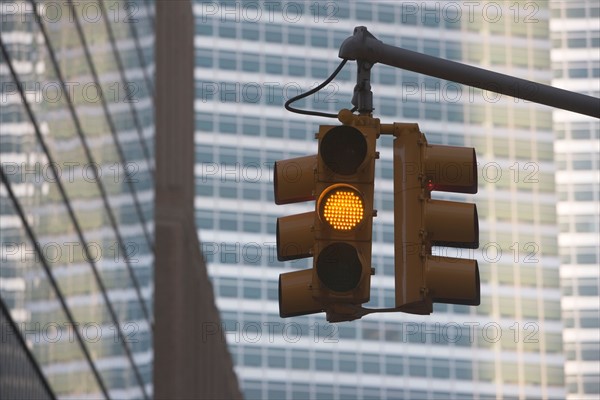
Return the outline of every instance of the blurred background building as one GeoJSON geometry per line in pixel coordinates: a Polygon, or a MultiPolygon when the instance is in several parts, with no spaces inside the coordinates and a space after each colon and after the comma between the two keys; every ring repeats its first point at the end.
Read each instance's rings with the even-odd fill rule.
{"type": "MultiPolygon", "coordinates": [[[[127,2],[68,2],[21,1],[2,3],[2,114],[1,154],[2,158],[1,214],[2,267],[0,281],[1,298],[56,396],[68,398],[110,397],[115,398],[148,398],[152,396],[152,337],[154,154],[153,66],[154,60],[153,6],[143,1],[127,2]],[[134,8],[136,23],[128,22],[134,8]]],[[[8,390],[11,381],[2,381],[2,390],[8,390]]]]}
{"type": "MultiPolygon", "coordinates": [[[[599,126],[595,120],[377,64],[372,73],[376,116],[384,122],[417,122],[431,143],[476,147],[479,164],[479,192],[476,196],[444,195],[439,198],[478,203],[481,247],[473,251],[437,248],[439,254],[477,259],[480,265],[482,306],[437,305],[432,317],[397,314],[370,315],[358,321],[331,325],[320,315],[279,319],[277,282],[279,273],[312,266],[312,259],[281,263],[275,259],[275,218],[311,209],[311,203],[276,207],[273,201],[272,163],[277,160],[315,153],[318,124],[337,124],[335,120],[291,114],[282,108],[285,100],[324,81],[338,65],[337,49],[358,24],[386,43],[599,97],[599,6],[591,2],[285,2],[195,1],[195,187],[196,223],[224,325],[207,313],[194,322],[197,343],[208,343],[224,331],[245,398],[369,398],[396,399],[597,398],[599,390],[598,246],[599,126]]],[[[0,2],[2,56],[0,60],[1,91],[0,280],[1,320],[0,398],[150,398],[154,395],[153,374],[153,352],[155,233],[155,117],[155,7],[152,1],[53,2],[32,1],[0,2]]],[[[371,307],[393,307],[393,178],[391,138],[379,139],[374,237],[371,307]]],[[[328,112],[350,107],[356,68],[351,61],[329,86],[297,106],[328,112]]],[[[226,366],[226,355],[206,352],[226,366]]],[[[209,285],[198,290],[211,298],[209,285]]]]}
{"type": "MultiPolygon", "coordinates": [[[[599,206],[600,180],[600,127],[599,120],[555,109],[553,114],[555,131],[556,183],[558,197],[557,210],[559,229],[559,247],[561,266],[562,307],[564,328],[563,334],[567,393],[568,399],[595,399],[600,395],[600,329],[599,300],[600,254],[599,206]]],[[[553,85],[572,91],[600,97],[600,9],[597,3],[592,1],[552,1],[551,6],[552,67],[554,74],[553,85]]]]}
{"type": "MultiPolygon", "coordinates": [[[[0,3],[2,25],[0,69],[1,82],[1,147],[0,226],[1,247],[0,297],[2,307],[0,399],[64,398],[153,398],[155,382],[161,382],[161,398],[170,398],[160,371],[181,372],[180,366],[165,362],[154,366],[155,355],[174,354],[177,347],[163,337],[178,338],[182,330],[194,335],[187,351],[194,359],[185,372],[197,383],[181,389],[188,397],[235,398],[236,383],[223,339],[215,345],[216,338],[199,340],[201,323],[219,325],[209,280],[196,271],[204,268],[195,233],[187,237],[197,251],[185,253],[184,263],[166,259],[169,249],[155,253],[155,197],[164,199],[172,188],[155,185],[155,174],[171,169],[175,159],[182,165],[179,154],[165,158],[168,145],[161,149],[162,168],[155,166],[155,84],[162,82],[192,86],[193,22],[189,16],[189,77],[162,76],[155,81],[155,6],[153,0],[86,2],[20,1],[0,3]],[[189,271],[192,296],[183,285],[176,292],[200,302],[178,314],[168,307],[176,301],[161,289],[163,302],[154,313],[154,273],[181,273],[180,264],[189,271]],[[160,322],[173,315],[185,316],[176,327],[160,322]],[[207,293],[207,301],[195,292],[207,293]],[[198,395],[218,387],[207,396],[198,395]]],[[[172,134],[164,118],[158,136],[177,142],[187,135],[193,142],[193,111],[189,111],[189,131],[172,134]]],[[[168,7],[191,15],[191,2],[179,2],[168,7]]],[[[161,104],[178,104],[163,87],[161,104]]],[[[194,219],[191,197],[188,221],[194,219]]],[[[193,178],[191,172],[187,185],[192,192],[193,178]]],[[[190,90],[189,109],[193,101],[190,90]]]]}
{"type": "MultiPolygon", "coordinates": [[[[314,136],[319,124],[337,124],[335,120],[291,114],[282,108],[285,100],[324,81],[338,65],[337,49],[358,24],[386,43],[544,83],[552,82],[549,3],[463,2],[245,2],[196,2],[196,186],[197,223],[241,384],[246,398],[480,398],[565,398],[558,241],[557,237],[553,122],[550,108],[379,65],[372,70],[375,113],[383,122],[417,122],[431,143],[476,147],[479,164],[479,193],[473,197],[446,194],[440,198],[476,201],[479,211],[481,248],[472,252],[438,248],[438,254],[476,258],[480,266],[482,303],[479,307],[437,305],[431,318],[399,314],[370,315],[359,321],[329,325],[320,314],[281,320],[278,315],[278,277],[281,272],[312,266],[312,259],[281,263],[275,259],[275,218],[309,210],[312,204],[277,207],[273,203],[272,162],[316,153],[314,136]]],[[[373,277],[370,307],[393,307],[393,215],[391,139],[380,138],[375,199],[378,215],[374,222],[373,265],[378,273],[373,277]]],[[[327,88],[300,104],[304,108],[331,112],[350,107],[356,69],[352,61],[327,88]]]]}

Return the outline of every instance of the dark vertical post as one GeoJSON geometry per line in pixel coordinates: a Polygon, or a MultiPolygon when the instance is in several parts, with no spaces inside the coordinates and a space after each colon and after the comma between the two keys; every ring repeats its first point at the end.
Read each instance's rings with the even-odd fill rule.
{"type": "Polygon", "coordinates": [[[156,1],[156,88],[155,105],[156,127],[155,147],[156,155],[155,237],[154,360],[154,397],[158,399],[222,399],[241,398],[232,363],[221,328],[219,316],[201,252],[194,217],[194,21],[190,0],[156,1]]]}

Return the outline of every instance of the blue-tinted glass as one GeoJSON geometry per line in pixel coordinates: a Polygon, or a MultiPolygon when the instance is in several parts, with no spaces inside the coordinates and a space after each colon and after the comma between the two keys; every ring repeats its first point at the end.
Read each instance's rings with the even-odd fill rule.
{"type": "Polygon", "coordinates": [[[260,60],[258,55],[257,54],[249,53],[243,53],[242,56],[242,70],[246,72],[259,72],[260,70],[260,60]]]}
{"type": "Polygon", "coordinates": [[[393,23],[395,20],[395,10],[393,6],[394,5],[383,4],[379,4],[378,7],[378,20],[381,22],[389,23],[393,23]]]}
{"type": "Polygon", "coordinates": [[[299,76],[303,77],[306,75],[305,60],[305,59],[294,58],[290,58],[288,61],[288,74],[292,76],[299,76]]]}
{"type": "Polygon", "coordinates": [[[291,26],[292,27],[288,27],[288,42],[289,44],[300,45],[304,45],[306,41],[306,36],[305,38],[306,31],[304,28],[291,26]]]}
{"type": "Polygon", "coordinates": [[[371,21],[373,17],[372,12],[372,5],[370,4],[364,4],[360,3],[362,4],[356,4],[355,13],[356,11],[356,19],[360,21],[371,21]]]}
{"type": "Polygon", "coordinates": [[[277,43],[281,43],[282,41],[282,30],[281,25],[266,25],[265,40],[267,42],[277,43]]]}
{"type": "Polygon", "coordinates": [[[311,32],[311,44],[312,46],[324,48],[329,47],[328,35],[328,31],[321,29],[312,29],[311,32]]]}
{"type": "Polygon", "coordinates": [[[243,22],[242,31],[242,36],[244,39],[257,41],[260,37],[258,26],[256,23],[247,22],[243,22]]]}
{"type": "Polygon", "coordinates": [[[327,62],[325,61],[313,60],[311,64],[311,73],[312,77],[316,78],[325,79],[330,75],[330,71],[328,69],[327,62]]]}
{"type": "Polygon", "coordinates": [[[274,74],[281,75],[283,71],[282,62],[282,61],[281,57],[270,56],[266,56],[266,72],[270,74],[274,74]]]}
{"type": "Polygon", "coordinates": [[[212,21],[208,21],[204,23],[197,23],[196,26],[196,31],[199,35],[204,36],[212,36],[213,32],[212,21]]]}
{"type": "Polygon", "coordinates": [[[219,68],[227,70],[233,70],[237,69],[237,67],[236,54],[232,52],[226,52],[224,51],[219,53],[219,68]]]}
{"type": "Polygon", "coordinates": [[[196,66],[203,67],[212,67],[213,65],[213,54],[212,50],[198,49],[196,49],[195,52],[196,66]]]}

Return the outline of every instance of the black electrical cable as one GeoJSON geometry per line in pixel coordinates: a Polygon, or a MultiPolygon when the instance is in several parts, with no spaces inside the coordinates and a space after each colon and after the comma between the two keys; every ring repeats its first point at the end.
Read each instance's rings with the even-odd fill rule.
{"type": "Polygon", "coordinates": [[[292,103],[299,100],[309,96],[317,92],[322,89],[333,80],[344,66],[348,60],[344,58],[342,61],[330,77],[318,86],[306,92],[292,98],[287,101],[284,106],[288,111],[300,114],[325,117],[332,118],[336,118],[339,116],[337,114],[325,113],[316,111],[304,110],[299,109],[291,107],[292,103]]]}

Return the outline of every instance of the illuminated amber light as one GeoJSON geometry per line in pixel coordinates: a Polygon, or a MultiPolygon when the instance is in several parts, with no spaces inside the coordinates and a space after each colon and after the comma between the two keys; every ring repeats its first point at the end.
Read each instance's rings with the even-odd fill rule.
{"type": "Polygon", "coordinates": [[[354,228],[363,220],[364,212],[364,203],[362,198],[356,191],[349,187],[344,187],[330,190],[321,201],[321,214],[325,221],[331,225],[335,230],[349,230],[354,228]]]}

